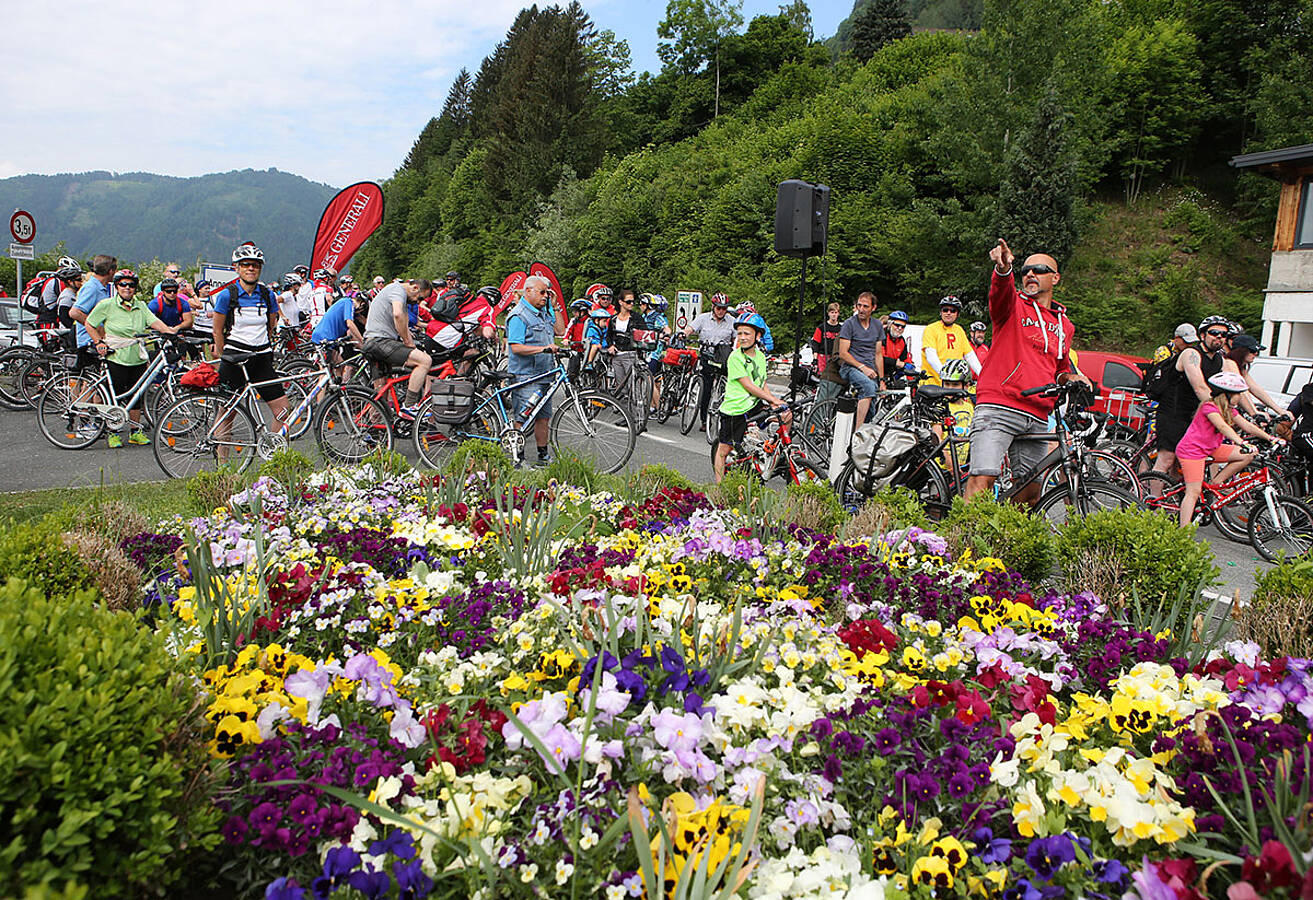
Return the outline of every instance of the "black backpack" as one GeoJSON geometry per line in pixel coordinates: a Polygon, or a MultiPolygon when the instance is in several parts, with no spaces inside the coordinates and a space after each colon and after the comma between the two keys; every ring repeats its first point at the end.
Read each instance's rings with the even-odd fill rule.
{"type": "Polygon", "coordinates": [[[1142,386],[1143,393],[1152,401],[1159,402],[1165,397],[1170,378],[1170,373],[1173,369],[1179,356],[1179,352],[1174,352],[1167,358],[1157,363],[1149,364],[1144,370],[1144,376],[1142,386]]]}
{"type": "MultiPolygon", "coordinates": [[[[225,339],[229,336],[235,316],[232,311],[236,307],[237,297],[236,293],[238,289],[235,282],[222,289],[228,292],[230,300],[230,312],[225,317],[223,332],[225,339]]],[[[260,296],[260,305],[267,311],[273,307],[273,294],[269,287],[261,283],[257,283],[255,292],[260,296]]],[[[218,292],[210,298],[213,301],[218,292]]]]}

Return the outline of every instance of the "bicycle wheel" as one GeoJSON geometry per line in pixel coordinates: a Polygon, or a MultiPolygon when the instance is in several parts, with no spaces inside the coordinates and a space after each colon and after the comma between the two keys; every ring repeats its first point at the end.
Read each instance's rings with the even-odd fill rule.
{"type": "Polygon", "coordinates": [[[0,406],[14,410],[31,408],[22,391],[22,374],[27,365],[38,356],[35,351],[22,346],[7,348],[0,352],[0,406]]]}
{"type": "Polygon", "coordinates": [[[707,408],[706,425],[706,439],[708,443],[714,445],[717,441],[719,433],[720,413],[720,406],[724,396],[725,385],[723,381],[718,380],[712,389],[711,398],[707,408]]]}
{"type": "Polygon", "coordinates": [[[1035,508],[1036,514],[1045,517],[1055,532],[1074,515],[1082,517],[1101,510],[1124,510],[1144,508],[1144,504],[1129,492],[1108,483],[1097,481],[1086,481],[1081,483],[1077,492],[1073,493],[1069,484],[1062,484],[1042,495],[1035,508]]]}
{"type": "Polygon", "coordinates": [[[788,460],[792,467],[789,479],[790,483],[809,484],[823,484],[827,482],[825,472],[804,453],[794,450],[789,453],[788,460]]]}
{"type": "Polygon", "coordinates": [[[1181,494],[1179,479],[1170,474],[1151,470],[1138,475],[1142,490],[1142,501],[1147,508],[1165,513],[1174,517],[1179,514],[1181,494]]]}
{"type": "Polygon", "coordinates": [[[698,419],[698,409],[702,392],[702,379],[698,373],[694,372],[690,375],[683,406],[680,415],[680,434],[685,435],[690,433],[698,419]]]}
{"type": "Polygon", "coordinates": [[[835,419],[837,414],[837,397],[816,402],[812,405],[804,422],[799,436],[812,456],[817,459],[828,460],[831,452],[835,419]]]}
{"type": "Polygon", "coordinates": [[[502,432],[501,418],[498,414],[494,403],[483,401],[476,407],[470,419],[463,424],[452,424],[436,420],[432,398],[426,398],[418,409],[412,435],[413,446],[419,458],[428,468],[439,469],[444,467],[461,443],[466,440],[486,439],[494,442],[502,432]]]}
{"type": "Polygon", "coordinates": [[[66,372],[57,374],[48,381],[37,403],[38,425],[43,435],[56,447],[73,450],[87,447],[94,443],[105,430],[104,420],[95,412],[75,410],[75,403],[109,404],[110,399],[103,385],[94,384],[93,380],[66,372]]]}
{"type": "Polygon", "coordinates": [[[256,456],[257,442],[256,425],[246,410],[233,402],[230,394],[194,394],[182,398],[164,411],[154,429],[152,448],[158,464],[170,478],[188,478],[200,471],[211,471],[226,467],[238,474],[248,468],[256,456]]]}
{"type": "Polygon", "coordinates": [[[632,454],[636,438],[635,426],[624,406],[609,396],[599,393],[576,394],[568,391],[564,397],[557,397],[558,404],[549,423],[549,438],[554,448],[567,450],[592,463],[599,472],[614,473],[623,468],[632,454]]]}
{"type": "MultiPolygon", "coordinates": [[[[1117,487],[1121,488],[1139,499],[1144,497],[1143,489],[1139,477],[1126,461],[1110,453],[1094,450],[1086,452],[1085,456],[1090,474],[1117,487]]],[[[1059,463],[1049,468],[1043,476],[1041,493],[1045,493],[1063,482],[1064,471],[1059,463]]]]}
{"type": "Polygon", "coordinates": [[[659,424],[665,424],[675,412],[678,402],[687,390],[679,369],[667,367],[665,371],[672,374],[662,376],[662,387],[656,417],[659,424]]]}
{"type": "Polygon", "coordinates": [[[646,432],[649,417],[652,388],[652,381],[650,373],[646,366],[646,362],[640,358],[635,364],[627,386],[631,418],[638,433],[646,432]]]}
{"type": "Polygon", "coordinates": [[[1286,495],[1275,494],[1261,497],[1250,509],[1247,526],[1249,541],[1262,558],[1270,562],[1277,562],[1283,555],[1288,558],[1306,555],[1313,546],[1313,509],[1307,503],[1286,495]]]}
{"type": "Polygon", "coordinates": [[[35,408],[45,384],[54,374],[56,370],[56,364],[49,357],[38,356],[33,358],[23,368],[18,378],[18,388],[26,408],[35,408]]]}
{"type": "Polygon", "coordinates": [[[342,391],[322,403],[314,420],[315,439],[325,458],[337,463],[355,464],[376,449],[387,451],[393,447],[393,433],[384,407],[373,398],[353,391],[342,391]]]}

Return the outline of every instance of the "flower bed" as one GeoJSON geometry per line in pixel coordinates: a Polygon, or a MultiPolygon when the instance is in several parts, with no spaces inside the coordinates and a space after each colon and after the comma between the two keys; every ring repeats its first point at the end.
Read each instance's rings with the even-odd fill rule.
{"type": "Polygon", "coordinates": [[[1173,655],[1189,642],[1115,621],[1096,596],[1039,593],[995,559],[946,559],[943,539],[915,528],[849,544],[791,527],[767,528],[710,506],[700,494],[669,489],[638,505],[560,485],[538,492],[445,483],[415,474],[379,483],[336,472],[312,477],[294,499],[264,479],[213,516],[189,522],[191,572],[160,577],[147,591],[183,660],[202,668],[214,754],[230,761],[223,835],[246,892],[280,898],[318,896],[609,897],[708,896],[728,885],[747,897],[1146,897],[1310,895],[1306,796],[1313,676],[1305,659],[1259,660],[1253,646],[1231,643],[1194,664],[1173,655]]]}

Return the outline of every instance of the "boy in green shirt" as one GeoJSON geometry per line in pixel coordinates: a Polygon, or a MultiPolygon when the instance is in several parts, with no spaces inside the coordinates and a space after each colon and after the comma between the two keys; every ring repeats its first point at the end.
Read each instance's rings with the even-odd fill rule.
{"type": "Polygon", "coordinates": [[[769,409],[783,407],[781,414],[783,425],[791,424],[791,411],[766,386],[767,362],[765,354],[757,344],[766,329],[765,323],[759,314],[753,313],[741,318],[736,324],[737,347],[729,356],[727,363],[727,382],[723,400],[720,406],[720,429],[713,467],[715,483],[720,483],[723,478],[726,461],[733,445],[741,442],[745,436],[749,419],[758,418],[769,409]]]}

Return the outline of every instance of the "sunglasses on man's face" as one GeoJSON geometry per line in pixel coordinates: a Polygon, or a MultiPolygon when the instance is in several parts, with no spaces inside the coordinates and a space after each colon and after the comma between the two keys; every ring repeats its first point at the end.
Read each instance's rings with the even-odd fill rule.
{"type": "Polygon", "coordinates": [[[1056,274],[1056,270],[1046,264],[1035,264],[1021,267],[1018,271],[1019,275],[1023,277],[1028,274],[1032,273],[1039,275],[1056,274]]]}
{"type": "Polygon", "coordinates": [[[162,289],[162,293],[173,294],[179,293],[177,288],[170,289],[162,289]]]}
{"type": "Polygon", "coordinates": [[[1206,336],[1217,337],[1224,337],[1229,333],[1225,330],[1210,330],[1205,332],[1206,336]]]}

